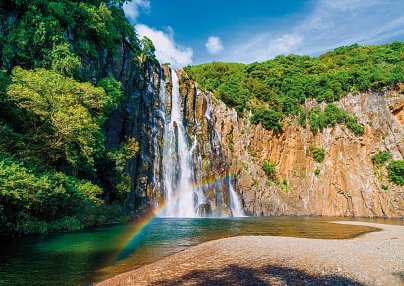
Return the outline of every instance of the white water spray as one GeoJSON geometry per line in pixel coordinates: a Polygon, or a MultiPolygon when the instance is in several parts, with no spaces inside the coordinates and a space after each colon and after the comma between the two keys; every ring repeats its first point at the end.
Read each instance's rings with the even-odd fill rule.
{"type": "Polygon", "coordinates": [[[229,176],[229,188],[230,202],[230,206],[231,212],[233,217],[244,217],[245,215],[239,196],[238,196],[233,187],[231,176],[229,176]]]}
{"type": "MultiPolygon", "coordinates": [[[[197,214],[194,196],[198,195],[194,192],[193,181],[193,174],[191,158],[191,153],[189,149],[186,137],[186,132],[182,122],[180,95],[178,77],[175,71],[172,71],[172,107],[170,119],[166,117],[165,133],[164,135],[163,166],[163,177],[165,189],[166,201],[166,207],[163,215],[167,217],[196,217],[197,214]]],[[[165,84],[163,88],[165,91],[165,84]]]]}

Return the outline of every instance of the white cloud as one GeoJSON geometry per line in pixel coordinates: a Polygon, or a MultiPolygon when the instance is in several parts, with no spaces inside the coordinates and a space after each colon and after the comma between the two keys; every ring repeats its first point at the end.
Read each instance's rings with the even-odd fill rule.
{"type": "Polygon", "coordinates": [[[342,0],[338,1],[332,0],[315,1],[310,12],[296,19],[296,15],[281,20],[287,25],[274,26],[268,25],[266,29],[262,23],[258,27],[249,26],[241,36],[236,38],[228,46],[229,52],[223,55],[220,60],[227,61],[239,61],[244,62],[263,61],[281,54],[287,54],[292,53],[304,55],[316,55],[343,45],[360,44],[377,44],[396,39],[404,40],[404,1],[384,0],[342,0]]]}
{"type": "Polygon", "coordinates": [[[218,54],[224,50],[222,43],[220,38],[216,36],[212,36],[208,38],[208,40],[205,44],[205,46],[210,54],[218,54]]]}
{"type": "Polygon", "coordinates": [[[187,65],[192,64],[193,51],[191,48],[182,46],[177,44],[174,39],[174,33],[172,29],[168,28],[167,32],[160,31],[143,24],[136,24],[135,28],[140,38],[147,37],[153,41],[156,50],[155,54],[160,63],[170,63],[174,67],[182,67],[187,65]]]}
{"type": "Polygon", "coordinates": [[[126,17],[133,21],[135,21],[139,15],[140,10],[142,10],[149,11],[151,6],[150,5],[150,0],[132,0],[132,1],[124,3],[123,7],[126,17]]]}
{"type": "Polygon", "coordinates": [[[304,37],[302,35],[298,35],[286,34],[270,42],[268,50],[268,57],[273,57],[280,54],[288,54],[295,50],[300,46],[303,41],[304,37]]]}

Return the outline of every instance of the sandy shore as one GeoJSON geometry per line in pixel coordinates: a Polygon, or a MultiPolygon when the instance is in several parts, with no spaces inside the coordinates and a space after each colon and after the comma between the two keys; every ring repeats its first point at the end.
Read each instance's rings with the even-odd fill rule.
{"type": "Polygon", "coordinates": [[[118,285],[244,285],[395,285],[404,285],[404,226],[398,226],[358,222],[337,222],[341,223],[377,227],[383,231],[370,233],[354,239],[344,240],[330,240],[266,236],[241,236],[211,241],[194,247],[154,263],[117,276],[98,284],[103,286],[118,285]]]}

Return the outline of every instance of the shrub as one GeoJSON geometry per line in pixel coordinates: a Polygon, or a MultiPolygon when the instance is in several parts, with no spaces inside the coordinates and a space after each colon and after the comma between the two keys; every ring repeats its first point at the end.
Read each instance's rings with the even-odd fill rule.
{"type": "Polygon", "coordinates": [[[404,185],[404,160],[395,160],[390,163],[387,168],[390,181],[391,181],[398,185],[404,185]]]}
{"type": "Polygon", "coordinates": [[[391,154],[389,152],[385,151],[379,151],[378,153],[373,156],[372,155],[371,162],[375,165],[380,165],[384,164],[391,159],[391,154]]]}
{"type": "Polygon", "coordinates": [[[283,114],[270,109],[260,108],[254,111],[250,119],[253,124],[256,124],[261,123],[266,129],[270,129],[276,132],[281,132],[283,127],[283,114]]]}
{"type": "Polygon", "coordinates": [[[63,230],[72,229],[76,229],[78,224],[72,217],[80,211],[84,204],[99,205],[101,202],[98,197],[102,192],[100,187],[85,180],[80,180],[74,177],[52,170],[45,172],[41,172],[25,166],[11,157],[7,157],[6,154],[0,154],[0,204],[3,210],[0,219],[0,231],[30,233],[43,233],[57,229],[63,230]]]}
{"type": "Polygon", "coordinates": [[[314,161],[319,163],[323,162],[325,155],[325,149],[320,147],[314,146],[316,145],[312,145],[309,147],[308,154],[308,155],[314,159],[314,161]]]}
{"type": "Polygon", "coordinates": [[[287,179],[283,179],[282,181],[282,185],[281,183],[280,188],[283,189],[287,194],[289,191],[289,187],[287,179]]]}
{"type": "Polygon", "coordinates": [[[337,124],[343,124],[351,130],[355,135],[359,136],[364,134],[364,126],[357,122],[357,117],[353,116],[349,114],[345,111],[334,104],[328,104],[323,111],[318,107],[314,107],[309,113],[309,122],[311,131],[316,132],[319,130],[322,131],[324,128],[334,126],[337,124]]]}
{"type": "Polygon", "coordinates": [[[356,122],[356,117],[355,119],[351,121],[348,121],[344,124],[357,136],[361,136],[363,135],[365,130],[363,125],[356,122]]]}
{"type": "Polygon", "coordinates": [[[314,174],[317,176],[319,176],[321,172],[320,168],[317,167],[314,171],[314,174]]]}
{"type": "Polygon", "coordinates": [[[106,103],[104,107],[104,111],[105,115],[109,115],[114,109],[118,108],[122,100],[122,93],[121,89],[122,85],[121,82],[117,81],[112,77],[107,77],[105,78],[104,78],[98,82],[97,87],[101,87],[105,90],[106,96],[106,103]]]}
{"type": "Polygon", "coordinates": [[[387,190],[390,188],[386,185],[382,184],[381,187],[383,190],[387,190]]]}
{"type": "Polygon", "coordinates": [[[276,175],[276,166],[275,162],[271,161],[267,161],[269,162],[263,162],[262,164],[262,168],[267,176],[273,180],[275,179],[276,175]]]}

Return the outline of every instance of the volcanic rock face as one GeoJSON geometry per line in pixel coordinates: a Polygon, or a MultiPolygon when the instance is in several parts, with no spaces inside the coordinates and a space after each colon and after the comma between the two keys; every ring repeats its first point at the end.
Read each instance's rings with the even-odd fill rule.
{"type": "MultiPolygon", "coordinates": [[[[259,125],[250,124],[247,114],[242,117],[210,94],[199,91],[184,73],[180,71],[181,110],[192,154],[195,184],[205,195],[206,201],[201,203],[198,211],[202,215],[229,215],[228,179],[235,180],[235,188],[242,198],[245,210],[251,215],[315,215],[400,217],[404,215],[404,188],[388,182],[386,168],[374,168],[370,157],[380,151],[389,151],[394,160],[402,159],[404,154],[404,95],[394,91],[349,95],[337,102],[338,106],[357,116],[366,129],[362,137],[355,136],[351,131],[339,125],[315,134],[292,119],[286,120],[283,133],[275,134],[259,125]],[[316,163],[308,154],[308,149],[312,144],[326,149],[325,158],[322,163],[316,163]],[[273,160],[277,168],[276,181],[269,180],[262,169],[262,162],[273,160]],[[388,190],[383,190],[381,184],[388,186],[388,190]],[[316,169],[320,171],[319,175],[314,174],[316,169]]],[[[150,209],[156,203],[164,200],[164,183],[162,179],[162,167],[164,124],[162,108],[169,114],[171,109],[171,70],[167,67],[161,67],[148,62],[143,69],[129,65],[123,48],[121,60],[109,64],[114,76],[123,82],[127,100],[109,119],[106,131],[108,145],[115,146],[129,136],[137,139],[141,148],[136,157],[128,164],[128,172],[132,180],[132,190],[129,200],[132,210],[150,209]],[[159,96],[161,79],[165,80],[166,96],[163,104],[159,96]]],[[[306,109],[315,106],[316,102],[306,102],[306,109]]]]}
{"type": "Polygon", "coordinates": [[[109,117],[105,127],[106,143],[106,148],[113,148],[126,141],[130,138],[135,138],[139,145],[139,151],[135,157],[129,161],[126,171],[131,180],[131,191],[128,198],[128,211],[132,213],[146,211],[154,197],[156,190],[154,182],[155,175],[161,172],[154,172],[155,153],[155,140],[162,138],[164,131],[164,123],[159,110],[159,89],[160,79],[163,74],[159,65],[152,61],[141,62],[134,60],[135,55],[129,44],[124,41],[117,48],[116,52],[112,55],[103,50],[99,51],[99,61],[95,62],[85,58],[81,59],[82,65],[81,76],[87,80],[96,82],[102,78],[112,76],[121,82],[124,95],[124,101],[109,117]]]}
{"type": "MultiPolygon", "coordinates": [[[[152,208],[166,200],[163,162],[164,152],[164,144],[163,139],[167,121],[170,117],[172,108],[172,76],[173,70],[166,66],[156,66],[152,64],[146,64],[146,68],[134,76],[135,81],[134,88],[129,90],[127,101],[123,106],[112,115],[108,123],[107,136],[109,144],[119,144],[124,137],[135,137],[139,144],[140,149],[136,157],[130,161],[127,170],[132,182],[132,190],[129,200],[132,211],[142,212],[152,208]]],[[[192,157],[195,192],[202,194],[203,200],[197,202],[199,206],[197,211],[200,216],[230,216],[229,180],[232,178],[228,176],[229,166],[224,150],[209,111],[211,106],[208,102],[208,96],[198,92],[193,84],[178,70],[180,87],[180,110],[183,120],[182,124],[185,128],[190,151],[192,157]]]]}
{"type": "Polygon", "coordinates": [[[212,108],[211,97],[197,90],[193,82],[189,80],[184,73],[180,73],[180,89],[182,97],[184,118],[192,153],[193,164],[196,186],[203,192],[206,202],[200,206],[200,211],[201,215],[226,216],[230,214],[229,181],[233,179],[229,174],[230,167],[225,152],[226,148],[221,143],[221,138],[217,132],[215,122],[212,116],[212,108]]]}
{"type": "MultiPolygon", "coordinates": [[[[359,120],[365,127],[365,134],[361,137],[356,136],[342,126],[327,128],[322,133],[313,134],[309,128],[304,128],[292,120],[285,123],[284,132],[277,134],[265,129],[260,125],[252,125],[246,116],[240,118],[235,111],[229,108],[222,102],[206,95],[213,103],[213,118],[226,153],[231,172],[237,174],[237,190],[242,193],[246,211],[255,215],[315,215],[338,216],[375,216],[398,217],[404,215],[404,188],[388,182],[385,168],[375,168],[371,162],[371,156],[380,151],[388,151],[394,160],[402,159],[404,154],[404,143],[403,114],[404,95],[394,91],[377,93],[367,93],[356,95],[349,95],[337,102],[338,106],[358,116],[359,120]],[[269,181],[262,169],[262,162],[270,160],[276,163],[278,182],[269,181]],[[314,145],[324,148],[326,152],[324,162],[316,163],[308,154],[308,147],[314,145]],[[382,190],[381,184],[387,185],[389,190],[382,190]],[[315,168],[320,169],[320,174],[315,175],[315,168]]],[[[310,101],[306,107],[311,107],[316,104],[310,101]]]]}

